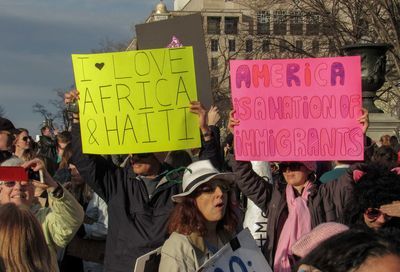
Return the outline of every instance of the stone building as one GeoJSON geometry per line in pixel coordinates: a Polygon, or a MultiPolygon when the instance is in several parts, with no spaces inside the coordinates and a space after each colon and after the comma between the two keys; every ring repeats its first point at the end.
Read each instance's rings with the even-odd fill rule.
{"type": "MultiPolygon", "coordinates": [[[[319,15],[304,14],[290,5],[291,1],[246,1],[214,0],[174,0],[174,11],[168,11],[162,0],[155,8],[147,19],[146,23],[200,12],[203,18],[203,23],[214,101],[223,110],[230,109],[229,84],[229,59],[257,59],[288,58],[320,55],[322,51],[326,55],[333,50],[333,45],[319,37],[321,25],[319,15]],[[255,2],[253,6],[249,3],[255,2]]],[[[135,48],[135,41],[133,41],[127,50],[135,48]]]]}
{"type": "MultiPolygon", "coordinates": [[[[225,114],[231,108],[229,74],[229,59],[255,59],[292,58],[326,56],[338,55],[338,45],[335,40],[330,38],[331,25],[317,14],[306,13],[294,6],[292,0],[174,0],[174,11],[169,11],[161,0],[145,22],[157,21],[200,12],[203,18],[203,26],[207,51],[214,101],[225,114]]],[[[371,115],[371,122],[370,133],[373,139],[385,131],[391,134],[393,129],[398,123],[398,119],[386,116],[375,124],[375,117],[371,115]]],[[[127,49],[135,49],[135,39],[127,49]]]]}

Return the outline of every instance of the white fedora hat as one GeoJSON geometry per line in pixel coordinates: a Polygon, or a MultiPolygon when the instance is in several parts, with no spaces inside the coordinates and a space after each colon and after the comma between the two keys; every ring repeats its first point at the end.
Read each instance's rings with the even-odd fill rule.
{"type": "Polygon", "coordinates": [[[189,165],[185,171],[183,177],[182,186],[183,192],[179,194],[172,196],[172,200],[175,202],[181,202],[182,198],[187,196],[191,194],[201,185],[210,181],[215,180],[223,181],[230,185],[234,183],[235,177],[235,173],[221,173],[213,166],[209,160],[200,160],[189,165]]]}

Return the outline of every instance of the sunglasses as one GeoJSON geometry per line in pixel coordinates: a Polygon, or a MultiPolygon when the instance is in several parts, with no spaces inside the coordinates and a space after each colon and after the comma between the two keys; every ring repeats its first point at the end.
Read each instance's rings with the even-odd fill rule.
{"type": "Polygon", "coordinates": [[[3,185],[9,188],[13,188],[17,183],[19,183],[21,187],[26,187],[30,185],[31,183],[32,185],[32,181],[0,181],[0,185],[3,185]]]}
{"type": "Polygon", "coordinates": [[[290,163],[283,163],[279,164],[279,169],[282,173],[287,171],[289,168],[289,171],[299,171],[303,165],[302,163],[297,162],[294,162],[290,163]]]}
{"type": "Polygon", "coordinates": [[[216,188],[219,187],[222,192],[225,193],[229,192],[231,189],[231,187],[225,183],[221,182],[213,182],[211,183],[206,183],[198,187],[195,192],[200,194],[203,193],[211,193],[215,192],[216,188]]]}
{"type": "Polygon", "coordinates": [[[26,136],[22,137],[22,140],[26,142],[29,141],[30,141],[30,137],[26,136]]]}
{"type": "Polygon", "coordinates": [[[378,209],[374,208],[369,208],[365,211],[365,215],[366,215],[368,219],[373,220],[374,220],[381,216],[382,214],[388,218],[390,218],[390,216],[389,216],[378,209]]]}
{"type": "Polygon", "coordinates": [[[152,153],[142,153],[138,154],[133,154],[130,159],[131,163],[134,163],[142,159],[146,159],[152,156],[154,154],[152,153]]]}

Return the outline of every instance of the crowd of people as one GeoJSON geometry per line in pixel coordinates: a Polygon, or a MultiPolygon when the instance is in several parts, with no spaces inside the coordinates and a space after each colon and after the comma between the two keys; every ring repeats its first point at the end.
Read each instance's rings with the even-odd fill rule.
{"type": "MultiPolygon", "coordinates": [[[[35,142],[25,128],[18,128],[8,119],[0,118],[0,271],[83,271],[87,272],[108,271],[112,272],[133,271],[137,258],[160,247],[161,254],[146,271],[196,271],[209,259],[241,231],[247,198],[254,202],[268,218],[267,240],[261,251],[274,271],[400,271],[400,191],[399,142],[395,136],[385,135],[376,143],[367,137],[368,113],[364,110],[358,119],[365,135],[365,161],[348,161],[323,162],[307,161],[270,162],[273,181],[267,182],[254,171],[250,162],[234,160],[234,128],[240,124],[232,111],[222,140],[218,122],[220,118],[217,107],[206,110],[200,102],[193,101],[189,106],[192,113],[198,115],[202,146],[198,149],[113,156],[83,154],[78,112],[71,113],[72,127],[55,135],[51,127],[43,126],[39,142],[35,142]]],[[[74,90],[65,94],[65,104],[79,100],[79,92],[74,90]]]]}

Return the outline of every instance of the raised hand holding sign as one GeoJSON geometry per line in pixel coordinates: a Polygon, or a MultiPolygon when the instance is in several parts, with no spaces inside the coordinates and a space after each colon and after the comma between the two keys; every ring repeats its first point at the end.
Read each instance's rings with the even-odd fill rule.
{"type": "Polygon", "coordinates": [[[175,150],[196,147],[200,147],[200,136],[198,128],[198,117],[190,112],[189,108],[190,102],[197,100],[197,96],[192,47],[186,47],[174,48],[81,55],[72,55],[76,85],[80,93],[79,105],[83,152],[97,154],[118,154],[152,152],[175,150]]]}
{"type": "Polygon", "coordinates": [[[339,57],[333,58],[298,59],[278,60],[236,60],[230,62],[232,97],[233,106],[235,111],[230,120],[231,127],[234,126],[235,144],[235,155],[237,160],[278,161],[300,160],[305,161],[330,160],[363,160],[363,133],[368,125],[361,109],[361,63],[359,57],[339,57]]]}

